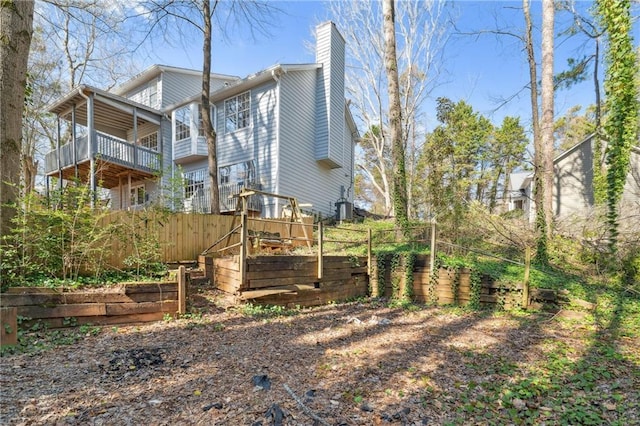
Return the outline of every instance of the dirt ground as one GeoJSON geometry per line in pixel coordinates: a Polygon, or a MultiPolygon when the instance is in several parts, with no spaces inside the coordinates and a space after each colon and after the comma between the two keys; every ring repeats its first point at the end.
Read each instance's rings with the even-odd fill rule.
{"type": "Polygon", "coordinates": [[[374,302],[339,304],[305,310],[295,315],[265,319],[252,317],[201,298],[202,316],[147,324],[103,327],[97,335],[88,335],[74,345],[62,346],[34,355],[10,355],[0,358],[0,425],[336,425],[517,424],[533,419],[535,424],[557,424],[572,417],[575,407],[590,407],[607,423],[640,424],[639,365],[629,359],[640,347],[637,337],[620,337],[615,341],[620,357],[587,387],[575,386],[581,366],[592,354],[591,327],[551,314],[464,313],[459,310],[429,307],[408,311],[374,302]],[[566,363],[566,377],[556,378],[547,366],[550,362],[566,363]],[[544,384],[563,383],[573,391],[567,396],[561,387],[544,384]]]}

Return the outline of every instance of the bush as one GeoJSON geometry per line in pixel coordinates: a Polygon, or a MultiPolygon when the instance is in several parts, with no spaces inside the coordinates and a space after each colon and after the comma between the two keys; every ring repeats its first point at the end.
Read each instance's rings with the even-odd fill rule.
{"type": "Polygon", "coordinates": [[[22,285],[34,279],[55,278],[66,280],[76,280],[81,273],[99,274],[105,266],[103,251],[114,231],[113,226],[103,226],[102,219],[109,212],[105,209],[95,209],[90,207],[93,194],[86,186],[69,185],[52,193],[49,201],[36,193],[29,194],[19,201],[11,233],[4,237],[0,248],[2,261],[0,267],[2,285],[22,285]],[[56,208],[50,209],[48,203],[56,208]]]}

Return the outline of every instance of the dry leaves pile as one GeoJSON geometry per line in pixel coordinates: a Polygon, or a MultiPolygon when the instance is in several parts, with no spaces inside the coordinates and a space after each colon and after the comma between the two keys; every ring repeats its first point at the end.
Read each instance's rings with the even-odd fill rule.
{"type": "MultiPolygon", "coordinates": [[[[0,358],[0,424],[21,425],[61,424],[80,425],[340,425],[486,423],[492,418],[512,419],[531,411],[552,425],[565,414],[561,405],[548,406],[549,394],[516,395],[508,392],[538,366],[545,366],[556,341],[572,349],[566,353],[572,366],[589,353],[585,329],[553,318],[525,318],[509,315],[466,314],[433,307],[411,312],[356,302],[305,310],[299,315],[260,320],[217,307],[199,317],[150,324],[103,328],[97,336],[87,336],[83,341],[34,355],[13,355],[0,358]]],[[[620,402],[603,394],[599,410],[607,421],[638,420],[640,378],[622,364],[598,385],[625,395],[625,412],[619,412],[620,402]]],[[[621,350],[639,350],[639,341],[632,339],[621,350]]],[[[567,372],[568,382],[574,373],[567,372]]]]}

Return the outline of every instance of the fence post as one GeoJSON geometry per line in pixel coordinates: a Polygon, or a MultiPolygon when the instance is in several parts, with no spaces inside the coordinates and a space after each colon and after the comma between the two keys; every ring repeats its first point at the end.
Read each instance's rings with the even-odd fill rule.
{"type": "Polygon", "coordinates": [[[435,218],[431,218],[431,232],[430,261],[430,265],[429,269],[430,273],[430,277],[433,277],[435,268],[435,264],[436,242],[436,222],[435,218]]]}
{"type": "Polygon", "coordinates": [[[318,266],[317,275],[318,280],[321,280],[323,277],[323,238],[324,240],[323,232],[324,234],[323,227],[323,223],[320,221],[318,224],[318,261],[317,268],[318,266]]]}
{"type": "Polygon", "coordinates": [[[0,310],[0,347],[15,345],[18,343],[17,337],[18,333],[17,318],[17,307],[2,307],[0,310]]]}
{"type": "Polygon", "coordinates": [[[180,265],[178,271],[178,314],[181,315],[186,314],[186,274],[185,265],[180,265]]]}
{"type": "Polygon", "coordinates": [[[530,271],[531,255],[531,251],[530,247],[526,247],[525,252],[525,269],[524,273],[523,294],[523,299],[522,301],[523,309],[527,309],[529,304],[529,291],[530,271]]]}
{"type": "Polygon", "coordinates": [[[240,289],[243,290],[245,289],[246,279],[246,266],[247,252],[248,216],[248,212],[247,197],[241,197],[242,203],[241,221],[240,238],[239,268],[240,276],[240,289]]]}
{"type": "Polygon", "coordinates": [[[371,228],[368,228],[367,233],[367,257],[368,273],[369,279],[371,279],[372,267],[372,232],[371,228]]]}

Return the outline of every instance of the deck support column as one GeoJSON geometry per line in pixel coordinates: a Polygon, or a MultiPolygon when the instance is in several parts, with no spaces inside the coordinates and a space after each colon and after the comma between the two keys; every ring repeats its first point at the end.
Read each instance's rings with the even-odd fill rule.
{"type": "Polygon", "coordinates": [[[92,92],[87,99],[87,126],[88,134],[87,138],[88,146],[88,156],[90,160],[90,188],[92,192],[91,203],[91,207],[94,208],[97,200],[96,188],[97,190],[96,174],[95,153],[96,149],[95,144],[94,112],[94,95],[92,92]]]}
{"type": "Polygon", "coordinates": [[[138,150],[137,148],[138,144],[137,113],[137,108],[134,107],[133,110],[133,162],[135,167],[139,166],[138,165],[138,150]]]}
{"type": "Polygon", "coordinates": [[[119,210],[123,210],[123,194],[122,179],[122,175],[119,174],[118,177],[118,181],[119,201],[119,210]]]}
{"type": "Polygon", "coordinates": [[[74,174],[76,181],[76,185],[78,184],[79,172],[78,168],[77,153],[77,146],[76,123],[76,104],[74,103],[72,107],[72,125],[71,129],[72,149],[73,149],[72,156],[74,167],[74,174]]]}
{"type": "Polygon", "coordinates": [[[56,145],[56,157],[58,173],[58,180],[59,178],[58,185],[59,189],[62,190],[62,179],[61,156],[61,130],[60,117],[61,116],[57,115],[57,122],[56,145]]]}
{"type": "Polygon", "coordinates": [[[131,173],[128,173],[128,188],[126,193],[125,194],[125,195],[127,210],[131,210],[131,192],[132,184],[131,177],[131,173]]]}

